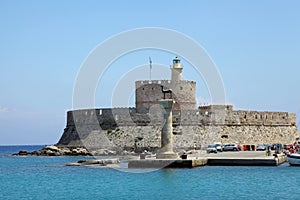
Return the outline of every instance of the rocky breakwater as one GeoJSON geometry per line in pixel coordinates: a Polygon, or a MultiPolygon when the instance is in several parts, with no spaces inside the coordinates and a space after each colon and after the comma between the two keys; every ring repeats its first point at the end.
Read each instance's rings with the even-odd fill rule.
{"type": "Polygon", "coordinates": [[[141,149],[137,149],[140,151],[129,151],[121,149],[105,149],[101,148],[97,149],[88,149],[84,147],[80,147],[74,146],[76,147],[65,146],[47,145],[49,146],[44,146],[41,150],[37,150],[32,152],[24,151],[26,150],[21,150],[17,153],[12,155],[19,156],[113,156],[120,155],[127,156],[125,155],[134,156],[138,155],[142,152],[141,149]]]}
{"type": "Polygon", "coordinates": [[[52,145],[54,146],[46,146],[39,150],[31,152],[28,152],[24,150],[21,150],[16,154],[13,155],[24,156],[65,156],[90,156],[92,155],[86,148],[82,147],[73,147],[75,148],[67,147],[59,147],[52,145]]]}
{"type": "Polygon", "coordinates": [[[119,167],[119,163],[120,163],[119,159],[103,159],[99,160],[78,160],[80,161],[73,163],[69,163],[65,165],[68,166],[86,166],[91,165],[103,167],[113,168],[117,168],[119,167]]]}

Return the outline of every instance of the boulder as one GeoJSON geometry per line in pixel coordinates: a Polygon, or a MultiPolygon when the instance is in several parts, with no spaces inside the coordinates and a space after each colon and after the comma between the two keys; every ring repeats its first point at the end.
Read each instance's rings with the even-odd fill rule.
{"type": "Polygon", "coordinates": [[[77,151],[78,149],[78,154],[83,155],[87,155],[89,152],[88,153],[87,149],[83,148],[78,148],[77,151]]]}
{"type": "Polygon", "coordinates": [[[41,150],[37,150],[37,151],[32,152],[32,155],[41,156],[42,155],[42,151],[41,150]]]}
{"type": "Polygon", "coordinates": [[[81,164],[79,163],[70,163],[66,164],[66,166],[81,166],[81,164]]]}
{"type": "Polygon", "coordinates": [[[56,152],[54,152],[51,150],[46,150],[45,152],[46,156],[56,156],[56,152]]]}
{"type": "Polygon", "coordinates": [[[72,149],[72,153],[70,154],[75,155],[79,156],[77,155],[83,155],[83,156],[87,155],[91,155],[90,154],[87,149],[83,148],[75,148],[77,149],[72,149]]]}
{"type": "Polygon", "coordinates": [[[119,159],[103,159],[101,160],[80,160],[76,163],[69,163],[65,165],[68,166],[77,166],[94,165],[98,165],[100,164],[102,166],[107,166],[113,168],[119,167],[118,164],[120,163],[119,159]]]}
{"type": "Polygon", "coordinates": [[[96,156],[101,155],[99,156],[104,155],[108,155],[108,153],[106,149],[100,149],[96,151],[95,150],[95,155],[98,155],[96,156]]]}
{"type": "Polygon", "coordinates": [[[43,149],[47,150],[56,151],[56,152],[59,151],[59,148],[55,146],[45,146],[43,149]]]}
{"type": "Polygon", "coordinates": [[[81,165],[90,165],[99,164],[101,163],[97,160],[87,160],[83,162],[82,161],[81,165]]]}
{"type": "Polygon", "coordinates": [[[64,147],[66,148],[60,148],[59,151],[61,155],[71,155],[72,153],[72,151],[68,148],[64,147]]]}
{"type": "Polygon", "coordinates": [[[21,156],[28,155],[28,152],[25,150],[20,150],[18,154],[19,155],[21,156]]]}
{"type": "Polygon", "coordinates": [[[54,156],[61,156],[61,153],[59,152],[54,152],[54,156]]]}
{"type": "Polygon", "coordinates": [[[77,155],[78,154],[78,150],[76,149],[72,149],[72,153],[73,155],[77,155]]]}

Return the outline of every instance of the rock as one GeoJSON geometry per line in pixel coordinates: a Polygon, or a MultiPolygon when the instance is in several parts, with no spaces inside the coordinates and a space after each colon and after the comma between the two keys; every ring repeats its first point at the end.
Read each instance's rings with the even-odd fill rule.
{"type": "Polygon", "coordinates": [[[84,165],[90,165],[99,164],[101,163],[97,160],[88,160],[82,163],[84,165]]]}
{"type": "Polygon", "coordinates": [[[61,156],[61,153],[59,152],[54,152],[54,155],[57,156],[61,156]]]}
{"type": "Polygon", "coordinates": [[[32,155],[41,156],[42,155],[42,151],[41,150],[37,150],[37,151],[32,152],[32,155]]]}
{"type": "Polygon", "coordinates": [[[97,151],[91,151],[91,153],[90,151],[91,155],[97,156],[97,151]]]}
{"type": "Polygon", "coordinates": [[[46,146],[42,149],[54,151],[59,151],[59,148],[55,146],[46,146]]]}
{"type": "Polygon", "coordinates": [[[76,149],[72,149],[72,155],[78,155],[78,150],[76,149]]]}
{"type": "Polygon", "coordinates": [[[20,150],[18,154],[19,155],[21,156],[28,155],[28,152],[24,150],[20,150]]]}
{"type": "MultiPolygon", "coordinates": [[[[24,150],[20,150],[19,153],[14,154],[12,155],[17,155],[22,156],[27,155],[46,156],[60,156],[64,155],[81,156],[87,156],[92,155],[86,148],[82,147],[72,148],[64,147],[50,146],[51,145],[43,147],[43,149],[31,152],[28,152],[24,150]]],[[[109,152],[112,153],[114,152],[109,152]]]]}
{"type": "Polygon", "coordinates": [[[62,154],[60,155],[71,155],[72,153],[72,151],[68,148],[62,148],[60,150],[59,148],[59,152],[62,154]]]}
{"type": "Polygon", "coordinates": [[[78,151],[79,154],[82,155],[87,155],[89,152],[88,153],[87,149],[83,148],[79,148],[78,151]]]}
{"type": "Polygon", "coordinates": [[[51,150],[46,150],[45,152],[46,156],[56,156],[56,152],[54,152],[51,150]]]}
{"type": "Polygon", "coordinates": [[[102,161],[103,166],[104,165],[115,164],[119,164],[120,163],[119,159],[102,159],[104,160],[99,160],[100,165],[102,161]]]}
{"type": "Polygon", "coordinates": [[[107,151],[108,155],[116,155],[116,151],[108,150],[107,151]]]}
{"type": "Polygon", "coordinates": [[[108,155],[107,150],[105,149],[101,149],[97,150],[95,155],[108,155]]]}
{"type": "Polygon", "coordinates": [[[102,166],[106,166],[112,168],[120,167],[117,165],[120,163],[119,159],[103,159],[101,160],[80,160],[76,163],[69,163],[65,165],[68,166],[77,166],[94,165],[98,165],[100,164],[102,166]]]}
{"type": "Polygon", "coordinates": [[[91,152],[92,153],[87,152],[87,155],[102,156],[112,155],[116,155],[117,153],[118,152],[114,150],[102,149],[97,149],[99,150],[95,150],[91,152]]]}
{"type": "Polygon", "coordinates": [[[71,155],[77,156],[82,155],[82,156],[89,155],[90,155],[90,154],[87,149],[80,147],[81,148],[72,149],[71,155]]]}
{"type": "Polygon", "coordinates": [[[79,163],[70,163],[66,164],[66,166],[81,166],[81,164],[79,163]]]}

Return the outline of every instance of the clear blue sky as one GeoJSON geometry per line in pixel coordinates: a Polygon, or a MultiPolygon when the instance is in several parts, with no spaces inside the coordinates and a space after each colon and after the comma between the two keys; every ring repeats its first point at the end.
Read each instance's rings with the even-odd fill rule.
{"type": "MultiPolygon", "coordinates": [[[[57,0],[47,1],[19,1],[1,0],[0,5],[0,116],[0,144],[52,144],[57,142],[61,135],[65,126],[65,112],[72,108],[72,97],[73,85],[80,66],[93,48],[109,37],[120,32],[135,28],[150,27],[157,27],[173,29],[188,35],[204,47],[217,66],[221,74],[226,91],[227,101],[239,109],[283,111],[295,112],[300,115],[300,94],[299,90],[300,74],[300,20],[300,1],[278,1],[274,0],[256,1],[161,1],[157,0],[147,1],[61,1],[57,0]]],[[[169,65],[174,55],[155,52],[147,52],[127,57],[127,64],[141,65],[148,63],[148,53],[152,55],[153,62],[169,65]]],[[[195,80],[199,82],[197,95],[207,98],[204,86],[200,80],[195,80]]],[[[187,79],[194,78],[186,63],[184,72],[187,79]]],[[[107,107],[107,103],[99,101],[96,106],[107,107]]],[[[101,96],[103,91],[98,91],[97,96],[101,96]]]]}

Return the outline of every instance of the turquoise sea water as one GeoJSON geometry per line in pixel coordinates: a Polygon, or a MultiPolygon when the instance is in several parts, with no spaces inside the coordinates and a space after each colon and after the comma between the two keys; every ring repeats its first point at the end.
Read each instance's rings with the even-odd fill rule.
{"type": "Polygon", "coordinates": [[[163,169],[145,173],[127,173],[115,169],[84,167],[69,167],[63,166],[67,163],[84,159],[81,157],[20,157],[3,155],[10,153],[15,153],[22,149],[29,150],[40,149],[41,146],[10,147],[0,147],[0,199],[114,199],[225,199],[300,199],[300,167],[290,167],[287,163],[277,167],[256,167],[208,166],[191,169],[163,169]]]}

